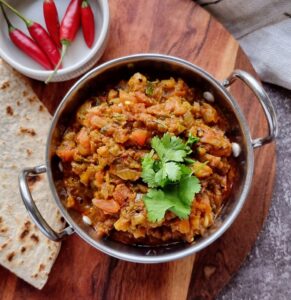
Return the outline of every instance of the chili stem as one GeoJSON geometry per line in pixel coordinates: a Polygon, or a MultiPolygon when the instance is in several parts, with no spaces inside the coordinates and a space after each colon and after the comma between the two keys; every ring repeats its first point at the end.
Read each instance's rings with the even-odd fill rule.
{"type": "Polygon", "coordinates": [[[81,6],[83,8],[85,8],[89,6],[89,4],[87,0],[83,0],[81,6]]]}
{"type": "Polygon", "coordinates": [[[67,42],[62,42],[62,46],[61,57],[58,63],[55,67],[54,70],[49,76],[45,82],[45,84],[48,84],[51,80],[56,74],[57,73],[59,68],[62,63],[64,57],[66,53],[67,49],[69,45],[69,43],[67,42]]]}
{"type": "Polygon", "coordinates": [[[25,22],[27,26],[31,26],[33,23],[32,21],[26,18],[18,11],[10,5],[10,4],[3,0],[0,0],[0,3],[4,5],[8,8],[15,14],[25,22]]]}
{"type": "Polygon", "coordinates": [[[11,28],[13,28],[13,26],[8,18],[8,17],[5,11],[2,3],[0,4],[3,15],[6,21],[7,25],[10,31],[11,28]]]}

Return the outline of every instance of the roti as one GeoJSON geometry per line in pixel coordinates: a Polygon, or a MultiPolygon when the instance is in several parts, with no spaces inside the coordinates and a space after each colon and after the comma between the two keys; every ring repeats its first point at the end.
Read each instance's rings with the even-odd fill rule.
{"type": "MultiPolygon", "coordinates": [[[[51,116],[34,93],[25,78],[20,75],[0,59],[0,264],[36,288],[41,289],[47,281],[49,274],[60,249],[61,244],[48,240],[37,228],[28,215],[20,196],[18,184],[18,175],[23,168],[36,166],[45,163],[45,150],[46,140],[51,120],[51,116]]],[[[37,206],[47,222],[58,232],[64,227],[64,221],[52,199],[45,174],[37,177],[29,183],[32,194],[37,206]]]]}

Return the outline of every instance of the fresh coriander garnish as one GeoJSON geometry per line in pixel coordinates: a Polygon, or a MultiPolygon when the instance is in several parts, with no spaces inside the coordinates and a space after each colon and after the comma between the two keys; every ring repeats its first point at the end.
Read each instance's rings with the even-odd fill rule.
{"type": "Polygon", "coordinates": [[[151,142],[152,149],[151,152],[145,155],[142,161],[142,179],[150,188],[147,194],[143,197],[148,213],[148,219],[153,222],[161,220],[168,209],[182,219],[187,218],[191,211],[191,205],[195,194],[199,192],[201,188],[199,181],[196,177],[192,175],[192,170],[186,165],[194,162],[188,157],[192,152],[191,146],[199,141],[199,139],[190,135],[186,143],[181,139],[166,133],[162,138],[154,137],[151,142]]]}
{"type": "Polygon", "coordinates": [[[199,181],[196,176],[189,176],[183,178],[178,184],[174,184],[168,185],[163,189],[150,189],[148,193],[143,197],[148,213],[148,219],[153,222],[158,221],[164,218],[166,210],[169,210],[176,214],[180,219],[184,219],[188,217],[190,213],[193,200],[195,194],[199,192],[201,188],[199,181]]]}

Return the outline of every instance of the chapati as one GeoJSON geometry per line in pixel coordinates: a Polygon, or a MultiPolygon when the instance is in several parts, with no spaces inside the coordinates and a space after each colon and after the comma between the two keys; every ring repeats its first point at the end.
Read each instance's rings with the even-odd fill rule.
{"type": "MultiPolygon", "coordinates": [[[[36,227],[28,215],[20,196],[18,182],[18,176],[22,168],[36,166],[45,163],[45,148],[47,136],[52,117],[34,93],[27,80],[0,59],[0,264],[36,288],[41,289],[47,281],[49,274],[60,249],[60,243],[53,242],[46,238],[36,227]]],[[[56,231],[60,231],[64,225],[64,221],[52,199],[45,174],[37,177],[29,183],[35,202],[41,213],[47,221],[56,231]]]]}

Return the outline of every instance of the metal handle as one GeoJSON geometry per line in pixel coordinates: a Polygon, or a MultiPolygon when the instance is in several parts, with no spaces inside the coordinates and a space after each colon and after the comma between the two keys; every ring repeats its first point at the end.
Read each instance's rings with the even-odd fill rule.
{"type": "Polygon", "coordinates": [[[64,237],[73,233],[75,231],[69,226],[59,233],[55,232],[48,224],[45,220],[40,213],[33,200],[28,186],[27,177],[31,176],[35,176],[42,173],[45,173],[47,169],[45,165],[41,165],[36,167],[23,169],[19,176],[19,181],[20,193],[25,206],[30,216],[34,222],[43,234],[51,240],[56,241],[60,241],[64,237]]]}
{"type": "Polygon", "coordinates": [[[236,79],[240,79],[252,90],[259,101],[263,109],[268,122],[269,132],[268,136],[252,140],[252,144],[253,148],[256,148],[264,145],[274,140],[278,133],[278,125],[275,110],[271,101],[269,97],[261,85],[253,76],[246,72],[241,70],[234,70],[232,74],[225,80],[221,83],[226,87],[230,86],[236,79]]]}

